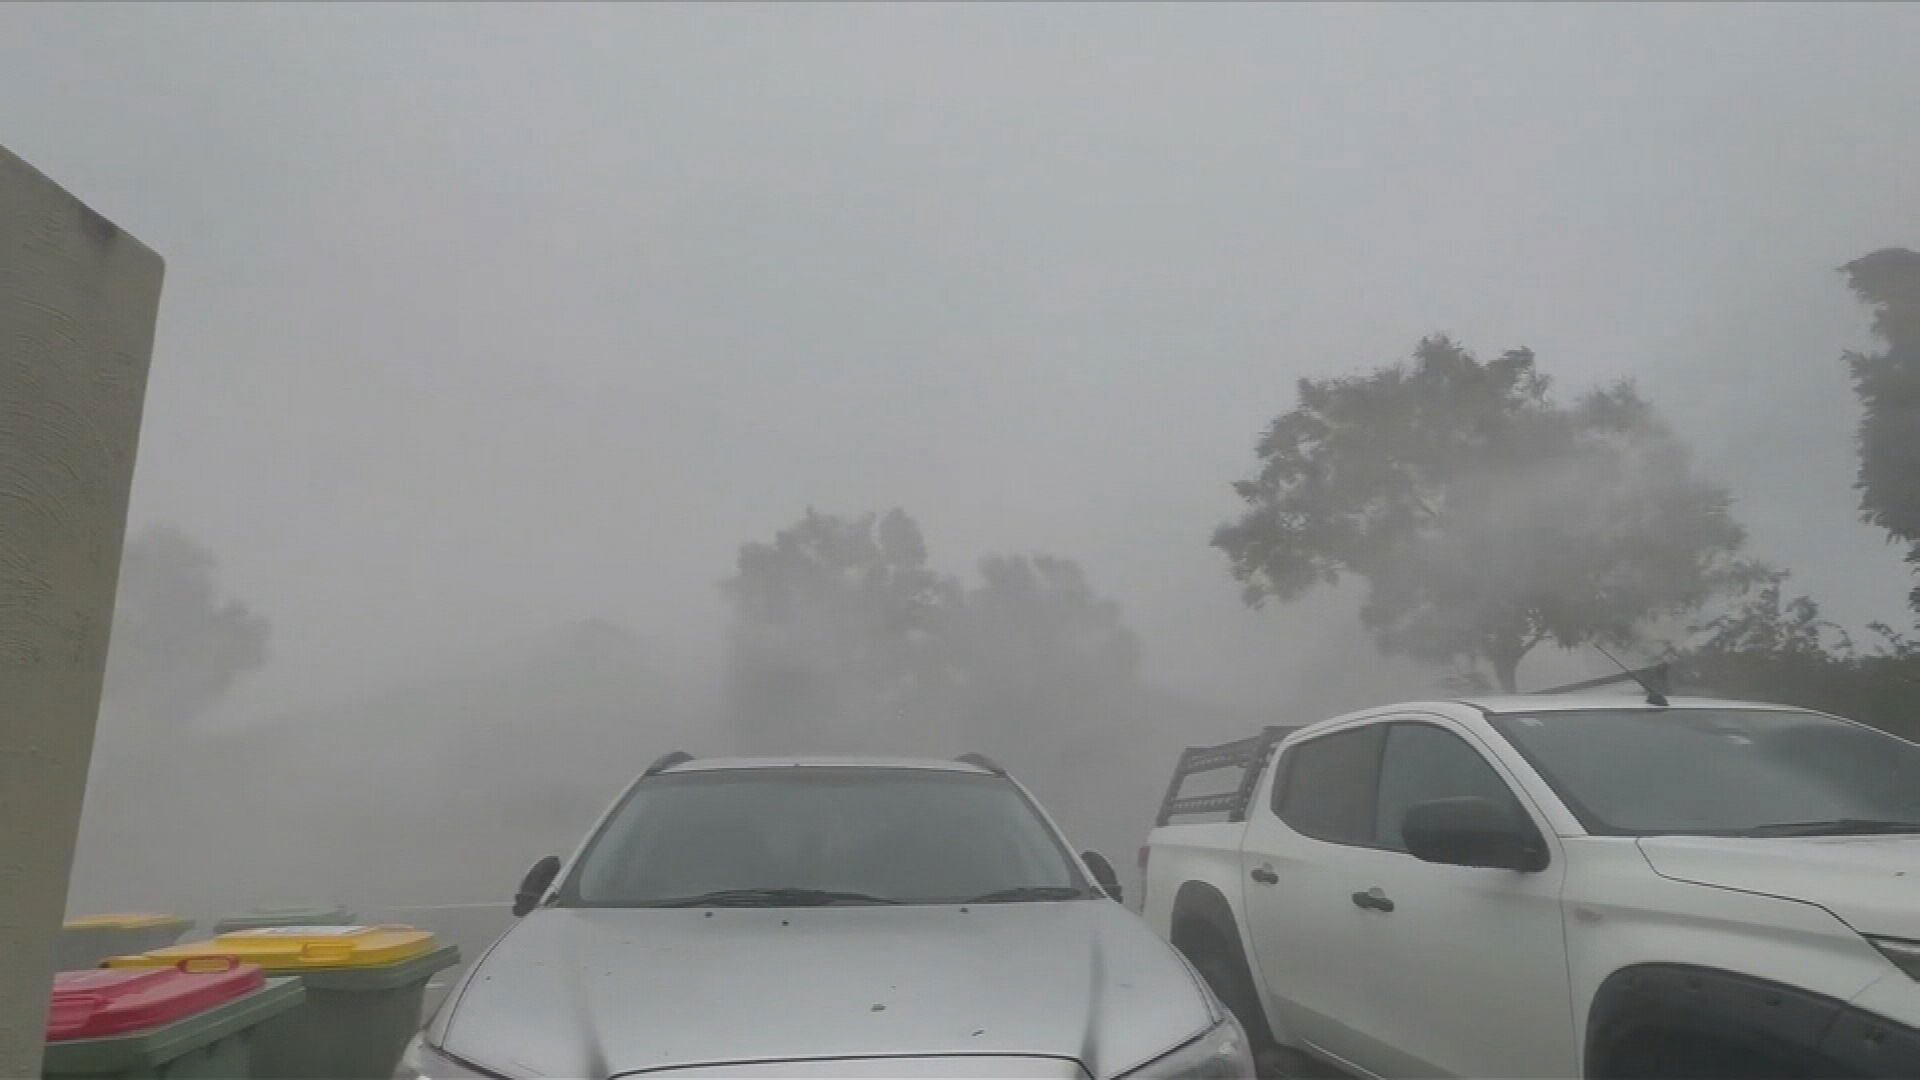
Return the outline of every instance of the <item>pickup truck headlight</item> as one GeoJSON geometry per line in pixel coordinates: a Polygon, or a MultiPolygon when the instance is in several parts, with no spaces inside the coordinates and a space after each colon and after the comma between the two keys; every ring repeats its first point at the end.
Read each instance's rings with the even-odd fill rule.
{"type": "Polygon", "coordinates": [[[1920,942],[1884,937],[1867,936],[1867,940],[1885,957],[1911,977],[1920,980],[1920,942]]]}
{"type": "Polygon", "coordinates": [[[416,1035],[409,1043],[394,1073],[394,1080],[498,1080],[491,1074],[479,1071],[431,1048],[420,1035],[416,1035]]]}
{"type": "Polygon", "coordinates": [[[1125,1075],[1124,1080],[1250,1080],[1256,1075],[1248,1040],[1237,1022],[1229,1015],[1224,1021],[1195,1040],[1125,1075]]]}

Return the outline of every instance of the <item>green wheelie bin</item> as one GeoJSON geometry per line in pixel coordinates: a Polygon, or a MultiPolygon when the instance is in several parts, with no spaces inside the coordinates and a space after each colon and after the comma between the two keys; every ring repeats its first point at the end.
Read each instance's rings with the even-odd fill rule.
{"type": "Polygon", "coordinates": [[[231,957],[276,975],[299,975],[307,993],[303,1005],[262,1025],[254,1043],[253,1076],[270,1080],[385,1080],[392,1075],[409,1039],[421,1027],[424,990],[433,974],[459,963],[458,947],[438,944],[431,933],[407,927],[342,925],[274,927],[231,932],[206,941],[182,944],[108,962],[111,967],[163,965],[203,957],[231,957]]]}
{"type": "Polygon", "coordinates": [[[305,993],[297,978],[265,978],[259,967],[211,959],[169,968],[87,970],[57,973],[50,1003],[42,1075],[45,1080],[232,1080],[253,1076],[252,1052],[260,1025],[299,1006],[305,993]]]}
{"type": "Polygon", "coordinates": [[[63,925],[56,947],[56,970],[68,971],[94,967],[109,956],[144,952],[174,943],[192,926],[194,921],[169,914],[145,913],[122,913],[89,916],[67,920],[63,925]]]}
{"type": "MultiPolygon", "coordinates": [[[[350,909],[336,905],[321,905],[257,906],[244,913],[229,914],[215,924],[213,931],[216,936],[242,930],[294,926],[336,926],[356,923],[357,917],[350,909]]],[[[124,952],[145,952],[147,948],[143,948],[124,952]]]]}

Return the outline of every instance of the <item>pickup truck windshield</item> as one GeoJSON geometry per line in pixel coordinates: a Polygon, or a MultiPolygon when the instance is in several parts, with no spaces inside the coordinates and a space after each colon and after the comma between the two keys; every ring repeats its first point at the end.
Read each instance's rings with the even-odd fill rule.
{"type": "Polygon", "coordinates": [[[1072,899],[1091,894],[1076,863],[1022,792],[1004,777],[926,769],[806,766],[669,773],[641,781],[593,839],[557,901],[568,906],[798,906],[871,903],[945,904],[987,899],[1001,902],[1072,899]]]}
{"type": "Polygon", "coordinates": [[[1534,766],[1591,833],[1606,835],[1696,834],[1754,836],[1795,836],[1920,831],[1920,746],[1860,725],[1799,711],[1677,708],[1557,711],[1490,716],[1490,721],[1534,766]]]}

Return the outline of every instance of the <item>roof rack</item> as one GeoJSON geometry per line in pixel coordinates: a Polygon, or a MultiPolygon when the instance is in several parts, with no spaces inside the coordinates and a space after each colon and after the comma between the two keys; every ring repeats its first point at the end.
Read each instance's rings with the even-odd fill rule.
{"type": "Polygon", "coordinates": [[[1006,770],[986,755],[978,753],[965,753],[954,759],[958,762],[973,765],[983,769],[995,775],[1002,776],[1008,775],[1006,770]]]}
{"type": "Polygon", "coordinates": [[[1182,752],[1156,818],[1156,827],[1168,825],[1175,816],[1224,813],[1228,821],[1243,822],[1262,770],[1277,744],[1300,728],[1296,726],[1272,725],[1256,736],[1214,746],[1189,747],[1182,752]],[[1187,780],[1194,775],[1231,767],[1243,770],[1233,791],[1215,794],[1182,797],[1180,792],[1187,780]]]}
{"type": "Polygon", "coordinates": [[[643,777],[656,775],[677,765],[694,760],[693,755],[683,751],[673,751],[662,756],[655,761],[642,773],[643,777]]]}

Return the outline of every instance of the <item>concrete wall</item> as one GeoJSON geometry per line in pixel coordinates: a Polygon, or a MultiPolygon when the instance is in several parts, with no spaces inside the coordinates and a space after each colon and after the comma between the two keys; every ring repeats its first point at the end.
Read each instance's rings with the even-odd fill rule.
{"type": "Polygon", "coordinates": [[[0,1077],[38,1076],[55,937],[62,917],[95,725],[163,268],[161,258],[5,150],[0,148],[0,1077]]]}

